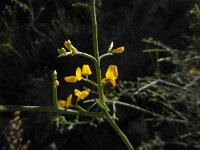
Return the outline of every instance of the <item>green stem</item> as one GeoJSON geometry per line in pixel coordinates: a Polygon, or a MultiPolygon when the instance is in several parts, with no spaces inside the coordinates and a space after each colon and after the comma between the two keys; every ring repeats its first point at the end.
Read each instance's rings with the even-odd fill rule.
{"type": "MultiPolygon", "coordinates": [[[[134,149],[130,142],[126,136],[121,130],[112,118],[108,112],[110,110],[105,108],[107,108],[107,106],[105,102],[106,100],[104,96],[103,90],[103,86],[101,81],[102,75],[101,77],[101,72],[100,59],[98,45],[98,32],[96,16],[95,4],[95,0],[91,0],[91,5],[90,9],[92,24],[93,40],[94,50],[94,54],[97,61],[95,64],[96,74],[97,78],[98,90],[100,102],[98,102],[103,104],[99,104],[100,108],[101,109],[103,114],[105,115],[106,119],[111,125],[117,133],[121,138],[126,145],[129,150],[133,150],[134,149]]],[[[104,56],[100,57],[103,58],[104,56]]]]}
{"type": "Polygon", "coordinates": [[[160,80],[160,63],[158,59],[159,59],[159,51],[156,51],[156,74],[160,80]]]}
{"type": "Polygon", "coordinates": [[[105,53],[107,54],[104,54],[100,56],[100,60],[101,60],[106,57],[108,56],[112,56],[114,54],[110,53],[105,53]]]}
{"type": "Polygon", "coordinates": [[[83,80],[89,83],[95,87],[98,88],[98,87],[97,83],[96,83],[91,80],[83,78],[83,80]]]}
{"type": "MultiPolygon", "coordinates": [[[[77,56],[81,56],[87,58],[91,60],[95,63],[98,61],[95,59],[96,58],[91,55],[83,52],[78,51],[77,53],[76,51],[76,54],[72,56],[76,56],[77,54],[77,56]]],[[[68,52],[65,54],[60,54],[58,57],[58,58],[61,57],[71,56],[72,54],[72,52],[68,52]]]]}
{"type": "Polygon", "coordinates": [[[95,63],[98,61],[91,55],[83,52],[77,52],[76,55],[82,56],[87,58],[91,60],[95,63]]]}
{"type": "Polygon", "coordinates": [[[95,4],[95,0],[91,0],[91,5],[90,9],[91,13],[92,27],[93,38],[94,54],[97,61],[95,64],[96,74],[97,78],[98,88],[99,97],[102,103],[105,103],[105,99],[104,97],[102,84],[101,79],[102,78],[101,74],[100,59],[99,55],[98,42],[98,30],[97,25],[95,4]]]}
{"type": "Polygon", "coordinates": [[[44,106],[26,106],[10,105],[0,105],[0,112],[4,112],[19,111],[23,111],[40,112],[52,112],[61,114],[78,115],[83,116],[96,117],[94,118],[98,117],[103,118],[104,116],[104,114],[100,112],[99,113],[86,111],[80,111],[69,109],[65,109],[52,107],[44,106]]]}
{"type": "Polygon", "coordinates": [[[114,129],[116,132],[121,138],[126,145],[129,150],[134,150],[133,146],[132,145],[127,137],[121,130],[115,122],[114,118],[113,120],[112,118],[108,112],[106,111],[105,110],[106,115],[106,119],[114,129]]]}

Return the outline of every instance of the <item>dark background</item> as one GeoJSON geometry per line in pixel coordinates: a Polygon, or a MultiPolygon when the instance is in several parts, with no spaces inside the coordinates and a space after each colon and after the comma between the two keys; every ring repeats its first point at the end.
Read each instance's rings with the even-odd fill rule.
{"type": "MultiPolygon", "coordinates": [[[[88,53],[93,54],[92,45],[91,20],[89,14],[86,10],[78,8],[73,8],[71,4],[78,1],[72,0],[0,0],[0,85],[1,89],[0,96],[0,104],[43,105],[48,106],[52,105],[51,98],[51,75],[53,70],[56,69],[58,73],[58,77],[61,83],[59,90],[59,97],[64,98],[68,92],[74,89],[75,85],[67,85],[63,81],[64,76],[73,74],[77,66],[90,62],[77,56],[57,59],[57,49],[62,47],[65,40],[70,39],[75,47],[88,53]],[[4,45],[9,42],[10,47],[4,45]]],[[[190,27],[192,23],[189,14],[195,3],[195,0],[127,0],[123,1],[117,0],[97,0],[97,13],[99,28],[99,46],[101,54],[105,53],[111,41],[114,41],[114,47],[125,46],[125,53],[107,58],[102,63],[103,73],[109,64],[116,64],[119,68],[120,80],[135,81],[137,77],[142,77],[152,75],[155,71],[152,60],[148,54],[142,52],[145,48],[152,48],[141,40],[141,39],[152,37],[170,47],[184,51],[188,50],[190,43],[187,37],[192,37],[195,33],[190,27]]],[[[101,123],[97,128],[85,125],[76,127],[74,130],[66,131],[61,133],[56,130],[55,124],[52,120],[54,114],[36,113],[21,113],[23,131],[23,142],[26,144],[27,139],[31,141],[28,149],[53,149],[56,147],[59,149],[116,149],[124,149],[124,145],[116,134],[107,123],[101,123]]],[[[138,117],[134,112],[131,116],[129,110],[121,110],[122,113],[129,114],[128,117],[122,117],[119,125],[123,129],[130,139],[137,147],[144,140],[151,138],[151,131],[147,131],[147,124],[141,121],[143,116],[138,117]],[[130,126],[135,123],[133,130],[130,126]]],[[[0,137],[0,147],[7,149],[10,141],[4,137],[11,118],[13,118],[12,113],[0,114],[0,129],[2,133],[0,137]]],[[[168,73],[173,70],[173,66],[167,65],[162,69],[164,73],[168,73]]]]}

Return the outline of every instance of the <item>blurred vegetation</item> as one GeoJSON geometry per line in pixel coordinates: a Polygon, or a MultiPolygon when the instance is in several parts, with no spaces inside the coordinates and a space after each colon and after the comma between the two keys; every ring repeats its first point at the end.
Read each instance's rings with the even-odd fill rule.
{"type": "MultiPolygon", "coordinates": [[[[200,129],[199,125],[200,115],[200,66],[200,57],[199,53],[200,47],[200,17],[199,2],[182,0],[163,0],[153,1],[141,0],[136,1],[128,0],[124,2],[118,0],[108,1],[98,0],[98,18],[100,35],[99,40],[101,52],[105,51],[112,40],[117,45],[125,45],[126,53],[118,60],[114,56],[110,59],[105,59],[105,64],[112,63],[119,66],[120,77],[121,81],[116,89],[107,89],[107,94],[113,110],[113,115],[121,120],[119,124],[138,148],[146,150],[157,149],[199,149],[200,129]]],[[[83,49],[91,54],[91,31],[89,14],[81,9],[72,8],[71,4],[78,1],[72,0],[0,0],[0,83],[1,89],[0,104],[51,105],[51,76],[52,70],[57,69],[61,82],[65,75],[70,73],[68,68],[74,69],[85,61],[78,57],[58,60],[56,49],[63,46],[63,41],[69,39],[75,43],[77,48],[83,49]]],[[[79,126],[72,117],[66,120],[61,117],[53,122],[53,114],[31,113],[0,114],[0,149],[13,149],[13,144],[16,149],[61,149],[66,146],[78,149],[85,147],[87,149],[123,149],[123,145],[106,124],[102,124],[101,120],[85,122],[92,126],[79,126]],[[13,142],[12,138],[19,139],[13,142]]],[[[71,87],[61,83],[59,96],[63,98],[71,87]]]]}

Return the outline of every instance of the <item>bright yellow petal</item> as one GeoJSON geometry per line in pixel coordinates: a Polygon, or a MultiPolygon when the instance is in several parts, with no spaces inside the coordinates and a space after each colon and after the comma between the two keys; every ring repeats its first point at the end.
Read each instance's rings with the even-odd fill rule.
{"type": "Polygon", "coordinates": [[[82,92],[82,99],[85,99],[89,94],[90,90],[88,89],[83,91],[82,92]]]}
{"type": "Polygon", "coordinates": [[[67,76],[69,77],[65,77],[64,80],[67,82],[73,83],[77,82],[78,78],[75,76],[67,76]]]}
{"type": "Polygon", "coordinates": [[[75,95],[79,98],[77,98],[77,102],[79,102],[81,100],[85,99],[89,94],[90,90],[89,89],[82,91],[82,92],[76,89],[74,91],[75,95]]]}
{"type": "Polygon", "coordinates": [[[58,106],[62,107],[62,108],[66,107],[66,101],[64,100],[58,100],[57,102],[58,106]]]}
{"type": "Polygon", "coordinates": [[[118,69],[116,65],[114,65],[113,71],[113,75],[114,79],[117,79],[118,77],[118,69]]]}
{"type": "Polygon", "coordinates": [[[82,70],[82,75],[87,76],[92,74],[91,70],[90,69],[89,65],[83,65],[82,70]]]}
{"type": "Polygon", "coordinates": [[[77,97],[78,97],[77,101],[79,101],[80,100],[82,96],[80,95],[82,95],[81,92],[82,91],[80,91],[76,89],[75,88],[74,92],[77,97]]]}
{"type": "Polygon", "coordinates": [[[79,66],[76,70],[76,76],[78,81],[80,81],[82,77],[81,74],[81,68],[79,66]]]}
{"type": "Polygon", "coordinates": [[[192,76],[192,75],[196,75],[199,74],[199,70],[195,68],[190,68],[192,69],[188,70],[188,74],[192,76]]]}
{"type": "Polygon", "coordinates": [[[111,53],[115,54],[120,53],[122,53],[124,51],[124,47],[120,47],[118,48],[117,48],[111,51],[111,53]]]}
{"type": "Polygon", "coordinates": [[[106,78],[110,78],[112,75],[112,71],[113,65],[110,65],[107,70],[106,73],[106,78]]]}
{"type": "Polygon", "coordinates": [[[67,97],[66,106],[67,108],[71,106],[72,96],[72,94],[71,94],[67,97]]]}
{"type": "Polygon", "coordinates": [[[117,79],[118,75],[118,71],[117,66],[113,65],[110,65],[107,70],[106,74],[106,78],[111,79],[117,79]]]}

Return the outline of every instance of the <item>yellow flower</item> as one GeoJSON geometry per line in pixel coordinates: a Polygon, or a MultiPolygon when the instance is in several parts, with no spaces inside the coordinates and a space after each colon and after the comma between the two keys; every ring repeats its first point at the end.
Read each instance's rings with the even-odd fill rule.
{"type": "Polygon", "coordinates": [[[156,97],[160,94],[156,92],[152,92],[154,93],[151,93],[152,98],[153,97],[156,97]]]}
{"type": "Polygon", "coordinates": [[[90,90],[89,89],[85,90],[82,91],[82,92],[76,89],[75,88],[74,92],[77,97],[77,102],[79,102],[81,100],[85,99],[89,94],[90,90]]]}
{"type": "Polygon", "coordinates": [[[2,44],[3,49],[4,48],[13,49],[13,47],[11,43],[7,42],[7,43],[2,44]]]}
{"type": "Polygon", "coordinates": [[[76,76],[69,76],[64,78],[65,81],[67,82],[74,83],[81,80],[82,78],[81,73],[81,69],[78,67],[76,70],[76,76]]]}
{"type": "Polygon", "coordinates": [[[107,70],[106,73],[106,78],[103,78],[102,81],[104,83],[111,82],[111,83],[114,87],[116,84],[115,80],[118,78],[118,70],[117,66],[113,65],[110,65],[107,70]]]}
{"type": "Polygon", "coordinates": [[[120,53],[122,53],[124,51],[124,47],[122,46],[123,47],[119,47],[111,51],[111,53],[115,54],[120,53]]]}
{"type": "Polygon", "coordinates": [[[72,52],[72,56],[76,54],[78,51],[72,44],[70,40],[66,41],[65,40],[64,45],[65,47],[72,52]]]}
{"type": "Polygon", "coordinates": [[[62,107],[60,108],[65,108],[66,107],[67,108],[74,105],[71,104],[72,96],[72,94],[70,94],[67,98],[67,100],[58,100],[57,102],[58,106],[62,107]]]}
{"type": "Polygon", "coordinates": [[[89,65],[83,65],[82,70],[82,75],[87,76],[92,74],[91,70],[90,69],[89,65]]]}
{"type": "Polygon", "coordinates": [[[195,68],[190,68],[192,69],[188,70],[188,74],[192,76],[192,75],[196,75],[199,74],[199,70],[195,68]]]}

